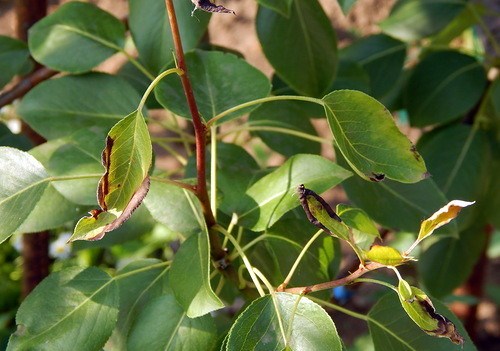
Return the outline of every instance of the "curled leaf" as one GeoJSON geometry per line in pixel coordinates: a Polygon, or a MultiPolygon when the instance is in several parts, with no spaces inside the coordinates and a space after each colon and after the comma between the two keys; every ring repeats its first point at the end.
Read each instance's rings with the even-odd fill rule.
{"type": "Polygon", "coordinates": [[[113,127],[108,134],[105,148],[102,153],[102,161],[105,171],[99,182],[97,192],[97,199],[100,209],[90,210],[90,216],[82,218],[77,224],[70,241],[79,240],[99,240],[108,232],[117,228],[125,222],[142,202],[148,191],[150,183],[148,173],[152,160],[152,152],[150,136],[141,111],[135,111],[124,118],[113,127]]]}
{"type": "Polygon", "coordinates": [[[464,339],[458,332],[455,325],[447,318],[441,314],[437,313],[431,301],[423,291],[415,287],[411,287],[403,280],[400,280],[400,283],[398,287],[398,295],[403,308],[411,319],[425,332],[431,336],[447,338],[454,343],[461,345],[464,343],[464,339]],[[411,295],[408,289],[409,287],[411,290],[411,295]],[[407,284],[401,284],[402,281],[407,284]]]}
{"type": "Polygon", "coordinates": [[[192,13],[193,14],[196,9],[200,9],[207,12],[222,13],[231,13],[235,15],[235,12],[222,6],[218,6],[208,0],[191,0],[192,2],[195,6],[195,8],[192,13]]]}
{"type": "Polygon", "coordinates": [[[420,228],[419,234],[416,241],[412,245],[406,252],[406,254],[410,253],[422,240],[429,236],[437,229],[447,224],[452,220],[457,217],[462,208],[469,206],[476,202],[470,202],[459,200],[451,200],[448,204],[441,208],[430,217],[422,222],[420,228]]]}
{"type": "Polygon", "coordinates": [[[366,254],[366,258],[371,261],[390,266],[396,266],[401,264],[407,261],[408,259],[404,257],[399,251],[391,247],[387,246],[374,245],[366,254]]]}
{"type": "Polygon", "coordinates": [[[323,198],[310,189],[305,188],[304,184],[302,184],[296,189],[299,195],[299,199],[309,221],[319,228],[334,236],[337,236],[342,239],[349,240],[349,230],[347,226],[343,224],[341,219],[323,198]]]}

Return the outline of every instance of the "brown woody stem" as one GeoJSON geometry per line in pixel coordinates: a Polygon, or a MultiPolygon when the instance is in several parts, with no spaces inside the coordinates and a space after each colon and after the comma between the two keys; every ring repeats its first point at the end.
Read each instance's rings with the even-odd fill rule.
{"type": "Polygon", "coordinates": [[[211,255],[214,260],[220,260],[224,258],[226,254],[221,245],[217,231],[211,229],[216,223],[210,203],[207,189],[206,178],[206,163],[205,159],[206,151],[206,126],[199,113],[189,78],[180,35],[174,7],[173,0],[165,0],[170,25],[174,44],[177,65],[184,73],[180,77],[191,115],[194,128],[196,143],[197,184],[195,190],[196,195],[200,201],[203,210],[206,223],[209,230],[209,235],[211,247],[211,255]]]}
{"type": "Polygon", "coordinates": [[[335,287],[349,284],[356,280],[356,279],[369,272],[387,266],[374,262],[372,262],[366,265],[360,265],[358,269],[354,272],[347,276],[343,278],[331,281],[313,285],[301,287],[297,287],[291,288],[286,289],[286,286],[282,286],[278,287],[276,291],[288,292],[288,293],[305,295],[309,293],[317,291],[330,289],[335,287]]]}

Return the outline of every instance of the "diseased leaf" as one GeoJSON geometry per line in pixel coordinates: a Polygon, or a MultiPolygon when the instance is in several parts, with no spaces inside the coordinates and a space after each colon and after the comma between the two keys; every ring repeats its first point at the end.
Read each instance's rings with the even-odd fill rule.
{"type": "Polygon", "coordinates": [[[147,127],[141,112],[135,111],[116,124],[110,131],[106,140],[106,146],[102,154],[102,161],[106,171],[99,181],[97,198],[100,209],[91,211],[91,216],[82,218],[76,225],[71,241],[76,240],[99,240],[108,232],[118,227],[129,218],[133,211],[139,206],[149,190],[149,179],[148,174],[152,159],[151,141],[147,127]]]}
{"type": "Polygon", "coordinates": [[[415,287],[410,287],[411,291],[411,296],[408,297],[407,285],[400,282],[398,289],[398,295],[403,308],[411,319],[425,332],[430,335],[436,337],[447,338],[454,343],[459,345],[463,345],[464,341],[463,337],[458,332],[454,324],[447,318],[442,315],[437,313],[431,301],[423,291],[415,287]]]}
{"type": "Polygon", "coordinates": [[[463,345],[454,345],[448,340],[431,336],[422,331],[410,318],[401,306],[401,303],[395,293],[388,293],[380,299],[367,315],[370,332],[376,350],[421,351],[421,350],[444,351],[456,350],[475,351],[477,350],[460,321],[443,304],[438,301],[433,302],[439,312],[445,317],[453,322],[456,327],[459,334],[463,336],[465,341],[463,345]]]}
{"type": "Polygon", "coordinates": [[[239,219],[237,223],[254,231],[260,231],[270,227],[284,214],[300,204],[294,196],[297,186],[303,183],[316,190],[322,192],[338,184],[352,174],[335,164],[319,156],[303,154],[299,154],[289,158],[286,162],[271,173],[265,176],[252,185],[247,191],[245,195],[236,206],[234,212],[238,214],[239,219]]]}
{"type": "Polygon", "coordinates": [[[273,295],[267,295],[256,300],[241,313],[229,332],[229,337],[227,341],[227,350],[284,350],[286,345],[290,350],[327,350],[338,351],[342,350],[342,344],[333,322],[326,312],[318,305],[307,298],[286,293],[277,293],[273,295]],[[287,338],[286,342],[283,337],[284,332],[287,338]],[[281,327],[279,321],[281,319],[281,327]]]}
{"type": "Polygon", "coordinates": [[[404,257],[399,251],[393,248],[388,246],[375,245],[370,248],[370,250],[366,252],[366,258],[371,261],[390,266],[396,266],[401,264],[407,261],[408,259],[404,257]]]}
{"type": "Polygon", "coordinates": [[[179,250],[176,254],[169,273],[171,287],[178,302],[182,307],[189,318],[195,318],[208,314],[225,306],[213,291],[210,285],[210,263],[208,234],[206,229],[199,233],[192,235],[184,241],[179,250]]]}
{"type": "Polygon", "coordinates": [[[476,202],[470,202],[458,200],[452,200],[445,206],[441,208],[437,211],[430,217],[425,220],[421,223],[420,230],[417,239],[413,245],[406,251],[407,253],[411,252],[413,248],[417,245],[424,239],[432,234],[438,228],[447,224],[452,220],[457,217],[459,213],[463,208],[471,205],[476,202]]]}
{"type": "Polygon", "coordinates": [[[380,181],[387,178],[406,183],[414,183],[420,181],[428,176],[424,161],[410,141],[397,127],[391,115],[384,106],[371,97],[359,91],[347,90],[333,91],[323,98],[325,110],[330,128],[338,148],[351,167],[358,175],[367,180],[380,181]]]}
{"type": "MultiPolygon", "coordinates": [[[[207,12],[224,13],[230,13],[235,14],[235,12],[220,5],[216,5],[208,0],[191,0],[194,5],[195,5],[195,9],[200,9],[207,12]]],[[[194,14],[194,9],[193,12],[194,14]]]]}
{"type": "Polygon", "coordinates": [[[84,269],[80,268],[69,268],[53,273],[38,285],[30,295],[24,300],[19,309],[16,316],[17,331],[11,336],[7,350],[63,350],[69,348],[83,350],[97,350],[103,348],[115,325],[118,314],[119,300],[118,288],[115,280],[99,269],[93,267],[84,269]],[[53,295],[57,292],[57,296],[53,295]]]}
{"type": "Polygon", "coordinates": [[[88,71],[112,55],[123,49],[125,38],[125,28],[122,22],[107,12],[90,3],[78,2],[74,1],[62,5],[55,11],[38,22],[30,28],[28,42],[31,53],[36,60],[46,66],[56,70],[80,73],[88,71]]]}

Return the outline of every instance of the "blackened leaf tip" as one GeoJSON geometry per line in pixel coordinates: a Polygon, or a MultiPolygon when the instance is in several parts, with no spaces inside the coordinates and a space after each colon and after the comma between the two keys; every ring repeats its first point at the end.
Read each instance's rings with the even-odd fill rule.
{"type": "Polygon", "coordinates": [[[377,182],[383,181],[385,178],[385,174],[380,173],[376,173],[372,172],[372,176],[368,178],[372,181],[377,182]]]}
{"type": "Polygon", "coordinates": [[[218,13],[231,13],[234,15],[236,15],[235,11],[231,10],[219,5],[220,6],[216,5],[208,0],[191,0],[192,2],[195,6],[195,8],[192,13],[193,16],[193,14],[196,9],[200,9],[207,12],[218,13]]]}

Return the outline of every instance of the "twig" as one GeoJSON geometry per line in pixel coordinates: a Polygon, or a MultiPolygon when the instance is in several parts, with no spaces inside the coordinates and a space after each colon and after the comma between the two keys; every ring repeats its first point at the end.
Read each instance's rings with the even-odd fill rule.
{"type": "Polygon", "coordinates": [[[195,190],[202,207],[206,223],[209,230],[209,235],[211,247],[211,255],[214,260],[220,260],[224,258],[226,254],[221,245],[218,234],[215,230],[210,229],[216,225],[216,221],[211,208],[207,189],[206,178],[206,164],[205,160],[206,150],[206,126],[202,120],[198,110],[188,74],[180,35],[174,7],[172,0],[165,0],[170,25],[173,39],[178,68],[179,68],[185,73],[180,76],[182,84],[192,118],[195,133],[196,143],[197,184],[195,190]]]}
{"type": "Polygon", "coordinates": [[[13,102],[14,100],[23,96],[28,92],[35,86],[44,81],[59,73],[59,72],[45,67],[41,67],[43,68],[38,69],[23,79],[11,89],[1,94],[0,95],[0,108],[9,104],[13,102]]]}
{"type": "Polygon", "coordinates": [[[372,262],[364,266],[362,264],[356,271],[347,276],[343,278],[323,283],[302,287],[297,287],[280,290],[282,289],[278,288],[277,290],[294,294],[301,294],[305,295],[309,293],[317,291],[330,289],[335,287],[349,284],[361,276],[369,272],[387,266],[374,262],[372,262]]]}

